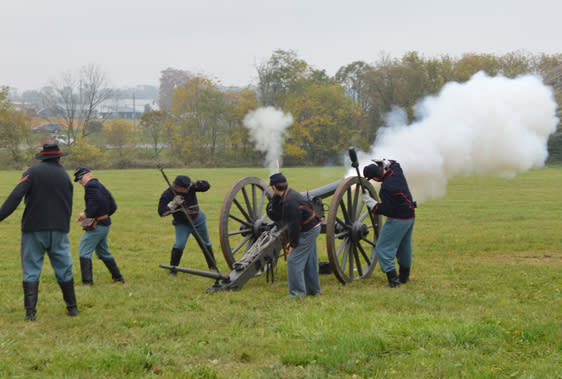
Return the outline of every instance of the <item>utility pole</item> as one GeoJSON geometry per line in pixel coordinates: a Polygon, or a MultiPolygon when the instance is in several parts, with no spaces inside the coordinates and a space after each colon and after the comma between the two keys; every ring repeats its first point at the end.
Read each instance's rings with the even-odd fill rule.
{"type": "Polygon", "coordinates": [[[136,125],[136,114],[135,97],[135,92],[133,89],[133,129],[135,129],[136,125]]]}

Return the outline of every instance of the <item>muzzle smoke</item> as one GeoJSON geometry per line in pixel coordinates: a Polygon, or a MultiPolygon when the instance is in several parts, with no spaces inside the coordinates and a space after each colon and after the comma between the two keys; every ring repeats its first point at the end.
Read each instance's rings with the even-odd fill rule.
{"type": "MultiPolygon", "coordinates": [[[[376,141],[368,154],[360,153],[361,170],[372,158],[384,158],[398,160],[404,171],[415,200],[421,202],[445,195],[448,178],[461,174],[491,175],[508,178],[535,167],[542,167],[546,161],[548,136],[556,130],[557,123],[555,102],[552,89],[544,85],[539,77],[527,75],[512,79],[501,77],[490,77],[481,72],[474,75],[468,82],[460,84],[455,82],[447,83],[438,95],[425,98],[415,106],[416,122],[407,125],[405,111],[395,108],[387,118],[387,125],[378,131],[376,141]]],[[[355,173],[349,170],[348,176],[355,173]]]]}
{"type": "Polygon", "coordinates": [[[282,154],[282,149],[285,133],[288,127],[293,123],[293,119],[290,113],[285,114],[281,111],[272,107],[264,107],[250,112],[243,118],[243,124],[251,133],[250,137],[257,150],[265,153],[265,158],[264,167],[269,168],[272,173],[278,171],[278,169],[276,161],[281,162],[282,154]]]}

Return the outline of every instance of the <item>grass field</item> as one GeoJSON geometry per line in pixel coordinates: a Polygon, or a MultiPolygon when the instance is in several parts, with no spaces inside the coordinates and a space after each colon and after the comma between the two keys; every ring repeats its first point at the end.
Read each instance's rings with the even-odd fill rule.
{"type": "MultiPolygon", "coordinates": [[[[110,248],[127,282],[123,285],[114,283],[101,261],[94,259],[94,287],[75,286],[80,314],[75,318],[66,317],[62,295],[46,257],[40,283],[37,322],[25,322],[19,253],[20,223],[23,205],[0,225],[0,377],[183,377],[206,378],[259,377],[397,377],[562,378],[562,166],[524,172],[511,180],[477,176],[459,177],[450,180],[446,196],[423,204],[417,209],[411,282],[396,289],[385,288],[386,280],[377,265],[371,278],[343,286],[333,275],[321,275],[322,296],[297,300],[288,299],[285,262],[279,261],[275,283],[267,283],[262,276],[250,280],[240,292],[204,293],[213,280],[183,273],[173,278],[157,265],[168,262],[174,233],[169,218],[160,218],[156,211],[157,200],[166,186],[158,170],[96,171],[95,175],[111,190],[119,206],[110,233],[110,248]]],[[[221,272],[229,272],[220,253],[218,219],[224,196],[232,184],[241,177],[256,176],[266,180],[268,173],[265,169],[215,169],[167,170],[170,179],[181,173],[211,182],[212,189],[198,198],[206,214],[221,272]]],[[[294,188],[300,191],[316,188],[340,179],[347,169],[340,167],[324,168],[288,168],[283,171],[294,188]]],[[[185,267],[205,269],[204,259],[194,240],[190,240],[181,263],[185,267]]],[[[3,170],[0,174],[0,202],[5,200],[22,173],[3,170]]],[[[82,230],[73,222],[70,235],[76,283],[80,281],[77,247],[82,230]]],[[[83,208],[83,188],[75,186],[73,218],[83,208]]],[[[319,236],[320,260],[327,260],[324,235],[319,236]]]]}

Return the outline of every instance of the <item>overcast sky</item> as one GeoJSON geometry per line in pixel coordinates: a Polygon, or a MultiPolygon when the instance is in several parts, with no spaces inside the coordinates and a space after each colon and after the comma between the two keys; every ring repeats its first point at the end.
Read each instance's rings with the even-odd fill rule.
{"type": "Polygon", "coordinates": [[[110,85],[116,87],[132,87],[143,84],[158,85],[160,71],[169,67],[205,74],[225,85],[245,86],[256,83],[256,66],[268,60],[276,49],[293,50],[307,63],[332,75],[341,67],[357,60],[373,63],[384,54],[399,58],[406,52],[415,50],[427,58],[447,54],[458,58],[465,53],[490,53],[498,55],[520,50],[531,53],[562,54],[562,0],[556,0],[304,0],[94,0],[2,0],[0,7],[0,84],[23,90],[39,89],[69,70],[73,72],[86,65],[97,64],[107,75],[110,85]]]}

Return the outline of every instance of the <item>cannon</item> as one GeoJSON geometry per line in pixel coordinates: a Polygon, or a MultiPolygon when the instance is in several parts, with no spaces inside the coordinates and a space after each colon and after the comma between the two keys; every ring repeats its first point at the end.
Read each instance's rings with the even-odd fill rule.
{"type": "MultiPolygon", "coordinates": [[[[223,255],[227,264],[232,271],[229,275],[214,272],[164,265],[159,267],[215,279],[215,284],[206,291],[213,292],[223,290],[239,290],[247,281],[256,276],[265,273],[267,278],[273,280],[274,269],[282,251],[282,237],[284,230],[266,215],[267,204],[273,195],[270,186],[260,178],[252,177],[244,177],[234,183],[226,194],[220,211],[219,224],[220,243],[223,255]]],[[[377,263],[375,247],[382,224],[382,217],[371,213],[361,199],[361,191],[368,191],[370,196],[378,200],[378,196],[370,183],[359,175],[346,178],[312,190],[300,193],[312,202],[315,212],[322,218],[321,233],[325,234],[327,253],[331,270],[342,284],[370,277],[377,263]],[[323,201],[331,197],[328,207],[323,201]]]]}
{"type": "MultiPolygon", "coordinates": [[[[360,195],[363,188],[369,192],[371,197],[378,199],[376,192],[367,180],[354,176],[337,181],[319,188],[300,193],[312,202],[315,211],[322,218],[321,233],[326,234],[326,247],[330,266],[337,279],[343,284],[370,277],[377,261],[375,247],[382,223],[381,216],[370,214],[360,195]],[[331,197],[330,205],[326,208],[323,200],[331,197]]],[[[225,260],[230,268],[235,268],[235,264],[250,251],[263,234],[272,228],[273,222],[268,219],[266,212],[267,201],[273,196],[271,189],[263,180],[253,177],[247,177],[238,180],[230,189],[225,197],[220,214],[219,225],[220,243],[225,260]]],[[[276,261],[280,253],[282,243],[272,244],[272,260],[276,261]]]]}

